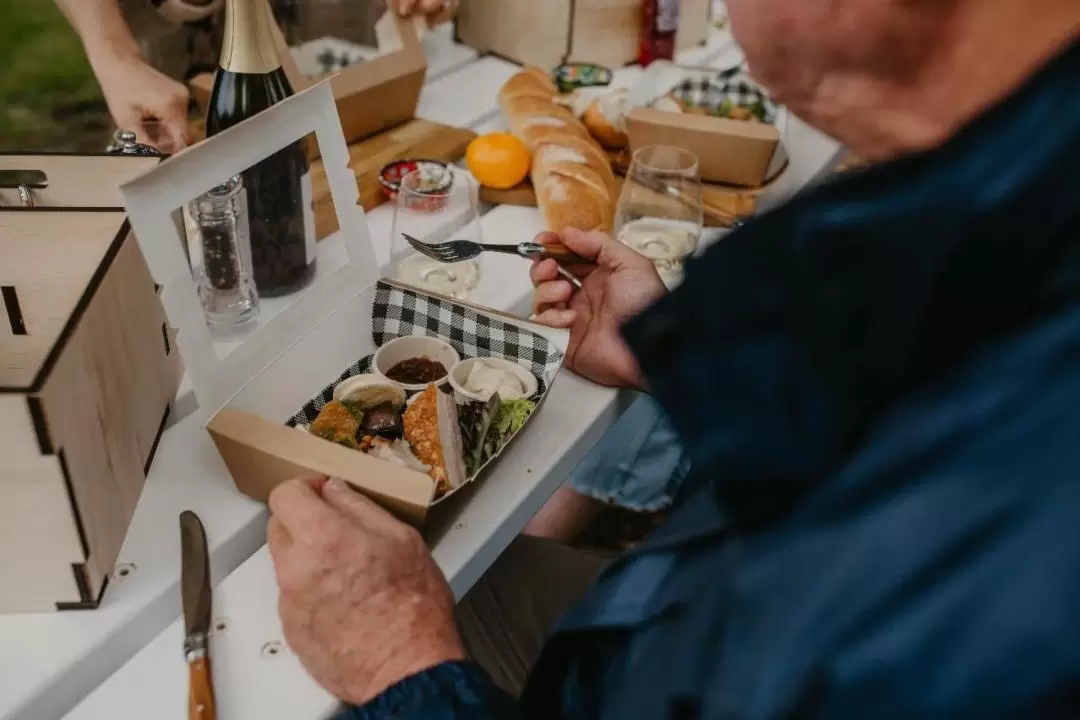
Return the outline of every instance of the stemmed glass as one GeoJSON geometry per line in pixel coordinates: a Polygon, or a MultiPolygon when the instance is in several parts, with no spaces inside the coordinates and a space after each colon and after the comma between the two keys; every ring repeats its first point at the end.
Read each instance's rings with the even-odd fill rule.
{"type": "Polygon", "coordinates": [[[413,250],[404,238],[406,234],[424,243],[433,244],[454,240],[467,240],[483,242],[479,216],[476,186],[467,173],[453,167],[441,168],[428,167],[410,172],[401,179],[397,194],[392,233],[391,258],[391,274],[394,279],[417,288],[458,299],[465,299],[478,284],[480,277],[479,259],[450,264],[439,263],[413,250]]]}
{"type": "Polygon", "coordinates": [[[694,153],[675,147],[658,145],[641,148],[634,153],[616,209],[615,224],[616,238],[652,260],[668,288],[678,283],[682,278],[685,262],[697,249],[703,229],[703,211],[698,161],[694,153]]]}

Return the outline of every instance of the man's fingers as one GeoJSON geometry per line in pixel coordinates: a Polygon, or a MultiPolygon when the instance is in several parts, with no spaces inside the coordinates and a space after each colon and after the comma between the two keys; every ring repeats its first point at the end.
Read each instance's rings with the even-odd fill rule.
{"type": "Polygon", "coordinates": [[[401,524],[396,518],[360,493],[353,490],[349,485],[339,478],[331,478],[322,489],[322,496],[327,504],[366,527],[378,530],[386,530],[395,528],[401,524]]]}
{"type": "Polygon", "coordinates": [[[271,516],[267,526],[267,544],[272,555],[276,555],[288,549],[293,543],[292,539],[282,522],[275,516],[271,516]]]}
{"type": "Polygon", "coordinates": [[[535,287],[543,283],[555,280],[559,277],[558,266],[554,260],[550,259],[546,259],[534,262],[530,269],[530,279],[535,287]]]}
{"type": "Polygon", "coordinates": [[[317,489],[323,481],[313,478],[296,478],[280,485],[271,493],[268,504],[273,515],[278,518],[292,539],[301,540],[318,533],[319,529],[335,519],[336,513],[327,504],[317,489]]]}
{"type": "Polygon", "coordinates": [[[560,304],[568,302],[574,291],[573,286],[567,280],[554,280],[542,284],[536,287],[534,294],[534,311],[539,312],[546,306],[560,304]]]}
{"type": "Polygon", "coordinates": [[[566,228],[561,234],[543,233],[537,238],[537,242],[544,244],[559,242],[583,258],[597,262],[605,242],[609,237],[604,233],[596,231],[587,232],[572,228],[566,228]]]}
{"type": "Polygon", "coordinates": [[[612,270],[639,263],[649,263],[649,260],[607,233],[596,231],[587,232],[572,228],[562,231],[561,238],[566,246],[583,257],[594,260],[596,265],[570,268],[577,277],[584,277],[597,266],[612,270]]]}
{"type": "Polygon", "coordinates": [[[550,308],[536,314],[532,319],[536,323],[550,327],[560,329],[570,329],[577,317],[576,311],[569,309],[560,309],[550,308]]]}

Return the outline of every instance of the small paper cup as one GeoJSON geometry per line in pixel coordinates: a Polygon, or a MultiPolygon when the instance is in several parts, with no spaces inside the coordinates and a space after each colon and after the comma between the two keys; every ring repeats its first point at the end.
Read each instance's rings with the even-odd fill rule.
{"type": "Polygon", "coordinates": [[[526,399],[534,397],[538,390],[538,383],[537,379],[530,370],[514,362],[499,358],[490,357],[472,358],[460,361],[450,371],[449,382],[454,391],[456,400],[459,404],[479,400],[487,400],[483,396],[466,390],[465,384],[474,365],[479,359],[491,366],[513,373],[523,385],[526,399]]]}
{"type": "MultiPolygon", "coordinates": [[[[446,383],[450,370],[459,363],[460,357],[456,350],[448,343],[433,337],[417,336],[405,336],[388,341],[377,350],[373,357],[372,366],[373,372],[389,379],[387,372],[400,362],[413,358],[421,357],[441,363],[448,370],[448,374],[433,382],[438,386],[446,383]]],[[[411,384],[407,383],[397,383],[408,392],[423,391],[429,383],[411,384]]]]}

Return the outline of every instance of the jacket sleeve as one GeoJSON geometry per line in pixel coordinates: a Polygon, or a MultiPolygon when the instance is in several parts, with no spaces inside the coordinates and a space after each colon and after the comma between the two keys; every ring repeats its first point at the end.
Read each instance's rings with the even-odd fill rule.
{"type": "Polygon", "coordinates": [[[363,706],[350,708],[339,715],[337,720],[515,720],[519,717],[516,700],[495,685],[480,667],[470,662],[447,662],[402,680],[363,706]]]}

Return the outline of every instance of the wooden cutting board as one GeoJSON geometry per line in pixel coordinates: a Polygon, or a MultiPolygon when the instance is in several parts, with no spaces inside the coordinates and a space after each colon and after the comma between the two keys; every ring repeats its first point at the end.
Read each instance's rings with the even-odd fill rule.
{"type": "MultiPolygon", "coordinates": [[[[386,163],[401,159],[427,159],[453,162],[463,156],[468,145],[477,135],[470,130],[452,127],[420,119],[414,119],[406,123],[350,145],[349,165],[357,178],[360,204],[369,211],[387,201],[379,181],[379,172],[386,163]]],[[[312,191],[317,237],[321,239],[338,229],[328,183],[320,160],[312,163],[312,191]]]]}
{"type": "MultiPolygon", "coordinates": [[[[751,215],[754,211],[758,196],[770,188],[784,173],[786,165],[766,185],[756,188],[744,188],[707,183],[703,183],[702,188],[703,209],[706,227],[729,227],[734,220],[751,215]]],[[[479,196],[481,201],[491,204],[502,204],[532,207],[537,207],[535,192],[530,182],[526,181],[508,190],[497,190],[481,186],[479,196]]],[[[618,153],[609,153],[613,168],[618,176],[624,175],[627,169],[627,152],[618,153]]],[[[621,176],[618,180],[621,187],[621,176]]]]}
{"type": "MultiPolygon", "coordinates": [[[[468,145],[477,135],[470,130],[452,127],[420,119],[413,120],[349,145],[349,165],[356,176],[359,188],[359,202],[367,212],[387,201],[379,181],[379,172],[386,163],[401,159],[426,159],[454,162],[463,156],[468,145]]],[[[321,239],[337,230],[337,222],[327,180],[321,160],[314,160],[311,167],[312,193],[317,238],[321,239]]],[[[192,125],[196,138],[204,137],[203,124],[199,122],[192,125]]]]}

